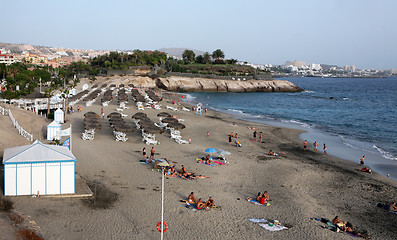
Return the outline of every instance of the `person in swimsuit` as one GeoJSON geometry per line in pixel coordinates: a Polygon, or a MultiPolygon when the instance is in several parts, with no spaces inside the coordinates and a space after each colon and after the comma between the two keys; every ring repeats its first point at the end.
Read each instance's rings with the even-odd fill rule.
{"type": "Polygon", "coordinates": [[[146,158],[146,148],[144,147],[142,151],[143,156],[143,160],[146,160],[147,156],[146,158]]]}
{"type": "Polygon", "coordinates": [[[261,131],[259,137],[259,142],[262,143],[263,135],[263,133],[261,131]]]}
{"type": "Polygon", "coordinates": [[[366,157],[367,156],[363,156],[360,160],[360,164],[363,168],[364,166],[364,161],[366,157]]]}
{"type": "Polygon", "coordinates": [[[259,202],[261,198],[262,195],[261,192],[259,192],[255,200],[259,202]]]}
{"type": "Polygon", "coordinates": [[[267,191],[265,191],[262,196],[264,199],[265,197],[266,202],[269,201],[269,193],[268,195],[267,191]]]}
{"type": "Polygon", "coordinates": [[[153,160],[154,159],[155,151],[154,147],[152,147],[151,152],[151,154],[149,160],[153,160]]]}
{"type": "Polygon", "coordinates": [[[232,138],[231,134],[230,136],[229,134],[229,148],[231,146],[232,138]]]}
{"type": "Polygon", "coordinates": [[[194,192],[190,192],[192,193],[188,196],[188,202],[193,202],[197,204],[197,201],[194,195],[194,192]]]}
{"type": "Polygon", "coordinates": [[[205,203],[206,207],[211,207],[215,206],[214,201],[211,196],[210,196],[207,202],[205,203]]]}
{"type": "Polygon", "coordinates": [[[303,144],[304,144],[304,151],[306,151],[308,143],[306,139],[303,144]]]}
{"type": "Polygon", "coordinates": [[[315,141],[313,144],[314,148],[314,152],[317,152],[318,146],[319,144],[315,141]]]}
{"type": "Polygon", "coordinates": [[[203,209],[207,210],[206,207],[206,206],[201,200],[201,198],[200,198],[197,203],[197,205],[196,203],[197,209],[203,209]]]}
{"type": "Polygon", "coordinates": [[[256,141],[257,132],[255,130],[253,133],[253,142],[257,142],[256,141]]]}
{"type": "Polygon", "coordinates": [[[209,165],[211,164],[210,156],[208,154],[205,158],[205,163],[209,165]]]}
{"type": "Polygon", "coordinates": [[[324,153],[322,154],[327,155],[327,147],[325,143],[323,145],[323,149],[324,153]]]}
{"type": "Polygon", "coordinates": [[[396,202],[393,202],[389,207],[389,211],[393,212],[397,212],[397,209],[396,202]]]}

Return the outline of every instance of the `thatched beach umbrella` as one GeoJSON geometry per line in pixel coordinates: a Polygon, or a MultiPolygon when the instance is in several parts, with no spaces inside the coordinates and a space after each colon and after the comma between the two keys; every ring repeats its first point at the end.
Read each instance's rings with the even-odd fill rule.
{"type": "Polygon", "coordinates": [[[121,117],[121,113],[115,112],[110,113],[107,117],[108,118],[110,118],[116,116],[121,117]]]}
{"type": "Polygon", "coordinates": [[[132,132],[134,131],[133,128],[128,125],[122,124],[117,124],[115,125],[114,126],[114,130],[118,132],[132,132]]]}
{"type": "Polygon", "coordinates": [[[169,123],[167,126],[167,127],[177,129],[184,129],[186,126],[184,124],[177,122],[173,123],[169,123]]]}
{"type": "Polygon", "coordinates": [[[85,112],[84,116],[93,115],[98,116],[98,114],[94,112],[91,111],[86,113],[85,112]]]}
{"type": "Polygon", "coordinates": [[[148,127],[144,128],[144,131],[148,133],[153,134],[160,133],[161,135],[164,131],[164,130],[155,126],[153,127],[148,127]]]}
{"type": "Polygon", "coordinates": [[[100,130],[101,129],[101,125],[96,124],[92,123],[94,124],[86,124],[85,123],[84,128],[88,130],[91,129],[96,129],[100,130]]]}
{"type": "Polygon", "coordinates": [[[162,113],[157,114],[157,117],[171,117],[173,116],[169,113],[165,112],[160,112],[162,113]]]}
{"type": "Polygon", "coordinates": [[[146,113],[140,112],[135,113],[132,117],[132,118],[137,119],[148,118],[146,113]]]}
{"type": "Polygon", "coordinates": [[[128,84],[128,86],[133,88],[134,86],[134,84],[130,83],[132,84],[128,84]]]}
{"type": "Polygon", "coordinates": [[[166,123],[174,123],[178,122],[178,120],[174,118],[168,117],[161,120],[163,121],[161,122],[166,123]]]}

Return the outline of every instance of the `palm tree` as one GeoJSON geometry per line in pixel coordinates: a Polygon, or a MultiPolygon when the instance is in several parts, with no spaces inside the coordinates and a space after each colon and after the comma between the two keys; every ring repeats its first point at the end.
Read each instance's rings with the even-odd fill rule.
{"type": "Polygon", "coordinates": [[[47,102],[48,100],[47,111],[47,119],[49,114],[50,114],[50,99],[53,95],[54,90],[53,87],[49,87],[51,88],[47,88],[45,91],[45,95],[48,99],[47,102]]]}
{"type": "Polygon", "coordinates": [[[212,57],[215,59],[220,60],[218,59],[223,59],[225,56],[222,50],[220,49],[215,50],[212,54],[212,57]]]}
{"type": "Polygon", "coordinates": [[[211,59],[211,55],[207,52],[205,52],[203,56],[203,60],[205,64],[206,64],[210,63],[211,59]]]}

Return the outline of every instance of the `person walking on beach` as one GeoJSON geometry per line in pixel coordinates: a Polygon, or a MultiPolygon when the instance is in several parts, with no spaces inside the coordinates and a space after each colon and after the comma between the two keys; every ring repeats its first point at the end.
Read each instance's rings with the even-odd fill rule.
{"type": "Polygon", "coordinates": [[[152,147],[151,152],[151,154],[149,160],[154,160],[155,151],[154,147],[152,147]]]}
{"type": "Polygon", "coordinates": [[[364,166],[364,161],[366,156],[363,156],[360,160],[360,164],[363,168],[364,166]]]}
{"type": "Polygon", "coordinates": [[[323,145],[323,149],[324,153],[322,154],[327,155],[327,147],[325,143],[323,145]]]}
{"type": "Polygon", "coordinates": [[[306,139],[303,144],[304,144],[304,151],[306,151],[308,142],[307,141],[306,139]]]}
{"type": "Polygon", "coordinates": [[[256,138],[257,134],[256,129],[253,133],[253,142],[256,142],[256,138]]]}
{"type": "Polygon", "coordinates": [[[263,133],[261,131],[259,137],[259,142],[262,143],[263,135],[263,133]]]}
{"type": "Polygon", "coordinates": [[[319,144],[315,141],[313,144],[314,148],[314,152],[317,152],[318,146],[319,144]]]}
{"type": "Polygon", "coordinates": [[[230,134],[229,136],[229,148],[231,146],[232,140],[232,136],[230,134]]]}

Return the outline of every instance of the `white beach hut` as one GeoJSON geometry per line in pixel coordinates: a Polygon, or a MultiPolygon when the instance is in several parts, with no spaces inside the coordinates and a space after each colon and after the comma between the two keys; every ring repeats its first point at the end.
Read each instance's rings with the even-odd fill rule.
{"type": "Polygon", "coordinates": [[[82,87],[82,89],[83,91],[88,89],[88,84],[84,84],[82,87]]]}
{"type": "Polygon", "coordinates": [[[32,145],[28,145],[10,148],[5,149],[3,157],[4,171],[4,196],[32,195],[37,194],[43,195],[58,194],[75,194],[75,166],[76,158],[67,147],[44,144],[37,140],[32,145]]]}
{"type": "Polygon", "coordinates": [[[50,123],[47,127],[47,140],[49,140],[51,141],[55,139],[56,140],[60,140],[60,136],[56,136],[58,135],[56,134],[62,130],[62,126],[56,121],[54,119],[54,121],[50,123]]]}
{"type": "Polygon", "coordinates": [[[59,107],[54,113],[54,121],[58,122],[59,123],[64,123],[64,113],[59,107]]]}

